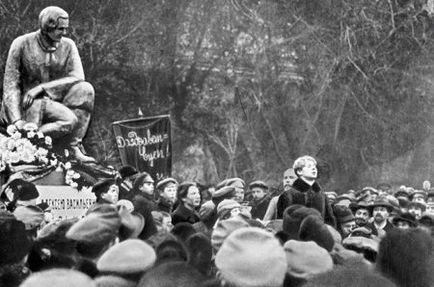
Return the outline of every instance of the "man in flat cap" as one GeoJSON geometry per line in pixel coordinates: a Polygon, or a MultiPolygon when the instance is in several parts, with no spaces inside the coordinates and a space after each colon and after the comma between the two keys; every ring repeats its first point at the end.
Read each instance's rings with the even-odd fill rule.
{"type": "Polygon", "coordinates": [[[93,158],[85,155],[81,149],[81,142],[86,133],[94,103],[94,89],[85,79],[81,60],[75,43],[70,39],[64,37],[69,27],[69,14],[62,9],[54,6],[49,6],[41,11],[39,17],[39,30],[20,36],[13,41],[10,48],[5,68],[3,88],[4,93],[0,116],[0,122],[6,123],[12,128],[21,129],[26,122],[32,122],[38,125],[39,131],[54,138],[62,138],[73,156],[80,162],[95,162],[93,158]]]}
{"type": "Polygon", "coordinates": [[[268,193],[269,188],[267,184],[262,181],[258,180],[251,183],[250,182],[249,188],[253,198],[250,202],[250,204],[252,208],[251,212],[252,218],[257,218],[262,220],[267,210],[269,203],[271,199],[268,193]]]}

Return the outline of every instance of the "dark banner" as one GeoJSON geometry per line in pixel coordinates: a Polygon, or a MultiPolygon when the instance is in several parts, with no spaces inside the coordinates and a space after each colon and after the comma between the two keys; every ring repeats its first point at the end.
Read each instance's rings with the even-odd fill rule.
{"type": "Polygon", "coordinates": [[[154,180],[157,181],[160,179],[171,176],[172,159],[171,130],[170,115],[141,118],[116,122],[112,123],[117,145],[120,155],[122,165],[130,165],[135,167],[140,171],[145,171],[151,174],[154,180]]]}

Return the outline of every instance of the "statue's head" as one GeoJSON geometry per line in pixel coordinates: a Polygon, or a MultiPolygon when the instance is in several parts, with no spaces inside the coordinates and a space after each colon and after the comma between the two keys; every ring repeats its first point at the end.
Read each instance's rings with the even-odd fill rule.
{"type": "Polygon", "coordinates": [[[68,13],[59,7],[54,6],[50,6],[45,8],[40,12],[39,17],[39,25],[42,32],[49,37],[52,41],[56,42],[60,41],[62,37],[66,34],[69,24],[69,17],[68,13]]]}

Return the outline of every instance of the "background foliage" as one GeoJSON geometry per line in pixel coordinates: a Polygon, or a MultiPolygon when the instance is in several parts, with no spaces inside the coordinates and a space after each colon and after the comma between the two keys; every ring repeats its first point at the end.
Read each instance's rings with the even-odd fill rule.
{"type": "Polygon", "coordinates": [[[139,107],[145,115],[170,114],[174,124],[174,175],[181,179],[197,180],[203,183],[214,183],[227,176],[240,176],[247,180],[262,179],[278,185],[282,173],[299,155],[310,154],[319,159],[321,170],[321,182],[329,188],[342,189],[386,182],[417,185],[431,176],[433,131],[432,126],[433,78],[433,4],[431,0],[311,0],[307,1],[201,0],[168,1],[164,0],[36,1],[0,0],[0,78],[2,78],[9,45],[18,35],[37,29],[37,16],[41,9],[49,5],[58,5],[70,13],[70,36],[77,43],[88,80],[96,89],[96,103],[92,123],[85,143],[89,151],[105,164],[120,165],[110,123],[114,121],[136,117],[139,107]]]}

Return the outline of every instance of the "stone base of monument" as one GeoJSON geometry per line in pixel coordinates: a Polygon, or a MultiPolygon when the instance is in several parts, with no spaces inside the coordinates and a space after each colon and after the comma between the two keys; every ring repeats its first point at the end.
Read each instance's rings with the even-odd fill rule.
{"type": "Polygon", "coordinates": [[[40,186],[49,185],[65,185],[64,173],[62,171],[58,171],[54,170],[49,174],[48,175],[34,181],[32,182],[36,185],[42,185],[40,186]]]}
{"type": "Polygon", "coordinates": [[[70,218],[80,218],[85,216],[87,210],[95,203],[96,199],[90,188],[85,188],[79,191],[71,186],[65,184],[63,172],[53,171],[48,175],[33,182],[36,186],[40,195],[37,199],[37,203],[45,202],[50,206],[52,215],[55,219],[70,218]]]}

